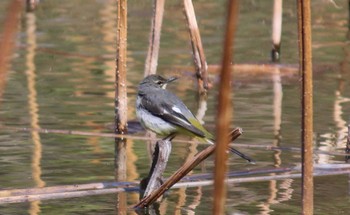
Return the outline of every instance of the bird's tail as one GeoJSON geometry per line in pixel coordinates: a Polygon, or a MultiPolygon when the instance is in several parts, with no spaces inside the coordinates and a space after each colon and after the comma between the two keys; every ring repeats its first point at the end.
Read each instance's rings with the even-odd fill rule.
{"type": "MultiPolygon", "coordinates": [[[[250,163],[255,164],[255,161],[251,158],[243,153],[239,151],[234,148],[230,147],[228,147],[228,150],[233,153],[246,160],[250,163]]],[[[205,140],[210,144],[214,144],[216,143],[212,140],[208,139],[205,140]]]]}

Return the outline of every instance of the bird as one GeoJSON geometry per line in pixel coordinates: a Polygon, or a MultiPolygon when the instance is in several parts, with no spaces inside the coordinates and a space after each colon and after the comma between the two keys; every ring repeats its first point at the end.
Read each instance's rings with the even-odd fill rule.
{"type": "MultiPolygon", "coordinates": [[[[136,102],[136,115],[142,126],[147,130],[153,131],[158,135],[172,138],[179,134],[195,137],[200,140],[202,140],[210,144],[214,144],[214,137],[210,132],[206,130],[200,122],[182,101],[174,94],[166,89],[167,85],[168,84],[178,79],[177,77],[171,77],[167,79],[159,75],[149,75],[141,81],[138,87],[138,92],[136,102]]],[[[254,160],[244,154],[229,146],[229,150],[251,163],[254,163],[254,160]]]]}

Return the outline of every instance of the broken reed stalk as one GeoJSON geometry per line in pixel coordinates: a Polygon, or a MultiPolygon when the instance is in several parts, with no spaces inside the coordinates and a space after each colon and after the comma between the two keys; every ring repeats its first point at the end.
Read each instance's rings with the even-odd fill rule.
{"type": "Polygon", "coordinates": [[[151,193],[153,192],[161,186],[162,180],[162,176],[165,170],[168,161],[172,146],[171,144],[172,144],[170,139],[163,139],[165,140],[161,140],[157,141],[153,155],[152,165],[149,173],[147,177],[142,180],[140,184],[141,189],[140,198],[146,197],[147,196],[151,193]],[[144,191],[144,193],[141,192],[144,191]]]}
{"type": "MultiPolygon", "coordinates": [[[[115,134],[123,134],[127,133],[127,90],[126,71],[127,55],[127,0],[117,0],[117,40],[116,61],[115,84],[115,134]]],[[[114,161],[115,167],[115,180],[120,181],[126,180],[126,139],[120,138],[115,138],[115,157],[114,161]]],[[[116,200],[115,206],[118,213],[122,214],[126,214],[127,206],[127,199],[125,193],[118,193],[116,200]]]]}
{"type": "Polygon", "coordinates": [[[271,57],[273,62],[278,62],[280,59],[280,47],[281,43],[282,23],[282,0],[274,0],[273,20],[272,21],[272,41],[273,45],[271,53],[271,57]]]}
{"type": "Polygon", "coordinates": [[[145,77],[152,74],[156,74],[158,62],[159,51],[160,41],[162,22],[163,21],[164,7],[165,0],[153,0],[153,12],[151,25],[151,29],[149,41],[149,45],[148,52],[146,60],[145,65],[144,75],[145,77]]]}
{"type": "MultiPolygon", "coordinates": [[[[143,208],[148,206],[153,203],[162,195],[176,183],[180,180],[191,171],[195,167],[201,162],[211,155],[214,152],[216,145],[212,145],[197,154],[193,159],[188,161],[182,166],[170,177],[169,177],[167,181],[162,184],[160,188],[146,197],[142,199],[139,203],[134,206],[134,208],[143,208]]],[[[233,140],[239,137],[242,133],[242,129],[238,128],[233,131],[232,136],[232,140],[233,140]]]]}
{"type": "Polygon", "coordinates": [[[126,74],[127,52],[127,0],[118,0],[117,3],[117,45],[116,67],[115,80],[115,132],[121,134],[126,133],[127,129],[127,93],[126,74]]]}
{"type": "Polygon", "coordinates": [[[183,0],[185,16],[188,24],[189,33],[190,35],[193,54],[193,58],[196,70],[197,77],[198,81],[199,93],[203,95],[206,95],[206,91],[208,88],[208,74],[207,70],[208,68],[201,39],[200,33],[197,22],[193,5],[192,0],[183,0]]]}
{"type": "Polygon", "coordinates": [[[299,58],[302,81],[302,152],[302,214],[313,214],[313,143],[313,94],[312,71],[312,62],[311,19],[311,15],[310,0],[298,0],[298,24],[299,50],[299,58]]]}
{"type": "Polygon", "coordinates": [[[21,0],[11,0],[7,9],[3,24],[0,42],[0,101],[5,90],[5,88],[9,66],[10,61],[12,56],[12,51],[15,45],[16,34],[20,20],[20,15],[22,11],[23,1],[21,0]]]}
{"type": "Polygon", "coordinates": [[[228,0],[228,9],[226,23],[226,29],[224,43],[224,50],[222,63],[222,67],[220,75],[219,95],[217,121],[216,137],[217,137],[216,141],[217,147],[215,153],[214,185],[214,191],[213,214],[224,214],[224,205],[226,197],[226,186],[224,182],[226,177],[227,165],[227,155],[226,151],[229,140],[227,133],[229,133],[229,127],[232,114],[231,109],[232,106],[231,101],[231,89],[230,85],[231,77],[231,73],[230,66],[232,62],[231,60],[233,56],[233,48],[235,32],[237,24],[238,15],[239,9],[238,11],[239,1],[237,0],[228,0]]]}

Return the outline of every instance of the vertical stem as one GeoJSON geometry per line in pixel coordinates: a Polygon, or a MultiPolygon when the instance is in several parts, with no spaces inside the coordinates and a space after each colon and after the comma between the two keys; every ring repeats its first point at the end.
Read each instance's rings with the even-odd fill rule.
{"type": "MultiPolygon", "coordinates": [[[[123,134],[127,132],[127,95],[126,74],[127,52],[127,0],[117,0],[117,42],[116,61],[115,84],[115,133],[119,134],[123,134]]],[[[115,138],[115,181],[121,181],[126,180],[126,139],[115,138]]],[[[116,209],[118,212],[118,214],[126,214],[127,208],[126,193],[122,194],[117,195],[116,209]]]]}
{"type": "Polygon", "coordinates": [[[273,20],[272,21],[272,40],[273,46],[271,54],[272,60],[274,62],[276,62],[280,60],[280,45],[281,41],[282,25],[282,0],[274,0],[273,20]]]}
{"type": "Polygon", "coordinates": [[[117,0],[117,12],[118,10],[117,19],[117,52],[116,63],[115,86],[115,127],[116,131],[114,132],[121,134],[126,133],[127,129],[127,92],[126,77],[127,49],[127,0],[117,0]]]}
{"type": "Polygon", "coordinates": [[[208,81],[207,68],[208,68],[205,55],[204,52],[202,43],[200,33],[196,19],[194,8],[192,2],[192,0],[185,0],[183,1],[184,5],[184,10],[188,25],[193,53],[193,58],[196,69],[199,87],[199,90],[200,94],[204,94],[205,95],[208,88],[208,81]]]}
{"type": "Polygon", "coordinates": [[[302,75],[302,214],[313,214],[313,105],[312,70],[312,58],[311,35],[311,17],[310,0],[298,0],[298,28],[299,38],[300,58],[300,68],[302,75]]]}
{"type": "Polygon", "coordinates": [[[224,49],[221,73],[220,75],[219,98],[218,104],[217,127],[216,133],[217,141],[217,146],[215,150],[215,164],[214,187],[214,199],[213,214],[224,214],[224,205],[226,197],[225,175],[227,170],[227,154],[226,152],[229,141],[229,136],[227,135],[229,132],[229,125],[232,113],[231,110],[231,86],[230,88],[231,72],[230,67],[233,54],[233,49],[234,35],[236,28],[239,9],[238,11],[239,1],[237,0],[229,0],[228,5],[228,13],[226,27],[226,31],[224,45],[224,49]]]}
{"type": "Polygon", "coordinates": [[[156,74],[157,67],[158,63],[158,59],[160,42],[161,29],[163,18],[164,10],[164,6],[165,0],[153,0],[153,12],[149,42],[149,47],[147,56],[145,64],[144,76],[147,76],[152,74],[156,74]]]}
{"type": "Polygon", "coordinates": [[[0,42],[0,101],[4,91],[5,87],[7,78],[6,78],[9,67],[9,62],[11,58],[13,49],[15,44],[15,40],[19,22],[20,22],[20,16],[22,9],[23,0],[12,0],[9,4],[8,9],[7,7],[6,13],[3,24],[1,37],[0,42]]]}

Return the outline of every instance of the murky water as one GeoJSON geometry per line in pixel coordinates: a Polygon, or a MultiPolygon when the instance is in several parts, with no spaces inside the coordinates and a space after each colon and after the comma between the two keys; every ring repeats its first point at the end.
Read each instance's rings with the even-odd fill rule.
{"type": "MultiPolygon", "coordinates": [[[[114,52],[116,9],[114,0],[87,1],[83,0],[65,1],[43,1],[35,13],[22,14],[15,53],[8,76],[5,92],[0,103],[1,126],[71,130],[95,132],[112,132],[107,127],[113,123],[114,115],[113,103],[114,93],[114,52]]],[[[80,136],[32,132],[16,132],[2,128],[0,132],[0,189],[39,187],[109,181],[114,181],[114,138],[94,136],[80,136]]],[[[315,149],[341,152],[345,145],[346,127],[350,112],[349,69],[349,45],[347,37],[347,1],[313,1],[313,36],[315,149]]],[[[295,70],[277,69],[263,72],[249,71],[243,69],[234,74],[234,115],[232,124],[243,128],[244,133],[236,143],[248,145],[270,145],[286,147],[300,147],[300,82],[295,70]]],[[[191,50],[186,24],[183,16],[181,1],[167,1],[162,33],[158,72],[165,75],[179,70],[184,77],[170,87],[195,113],[197,108],[195,81],[188,71],[192,64],[191,50]]],[[[301,182],[298,178],[285,180],[235,184],[228,185],[227,214],[299,214],[301,210],[301,182]]],[[[235,63],[268,63],[270,58],[270,42],[272,3],[265,1],[241,1],[240,18],[235,47],[235,63]]],[[[147,50],[152,1],[135,1],[128,1],[129,18],[128,45],[128,119],[135,119],[134,109],[136,86],[143,76],[143,67],[147,50]]],[[[0,214],[118,214],[122,207],[117,204],[116,194],[57,200],[1,205],[0,214]]],[[[206,53],[209,64],[220,64],[225,10],[225,1],[195,1],[195,7],[206,53]]],[[[315,214],[346,214],[349,203],[349,175],[315,177],[315,214]]],[[[160,205],[160,214],[211,214],[212,186],[174,189],[160,205]]],[[[230,170],[241,170],[296,166],[300,161],[300,152],[288,150],[273,151],[255,147],[238,147],[258,161],[256,165],[251,165],[236,157],[230,156],[230,170]]],[[[294,66],[298,64],[296,10],[295,1],[285,1],[282,42],[282,63],[294,66]]],[[[147,175],[151,158],[144,140],[127,140],[126,181],[136,181],[147,175]]],[[[206,146],[176,143],[173,148],[166,173],[167,177],[184,162],[206,146]]],[[[208,129],[214,131],[217,93],[215,87],[209,93],[208,108],[204,120],[208,129]]],[[[315,154],[315,163],[344,163],[344,157],[321,154],[315,154]]],[[[212,156],[192,173],[210,172],[214,169],[212,156]]],[[[127,193],[126,198],[128,208],[138,201],[137,193],[127,193]]],[[[8,0],[0,2],[0,21],[4,20],[8,0]]],[[[212,82],[217,83],[217,76],[212,72],[212,82]]]]}

